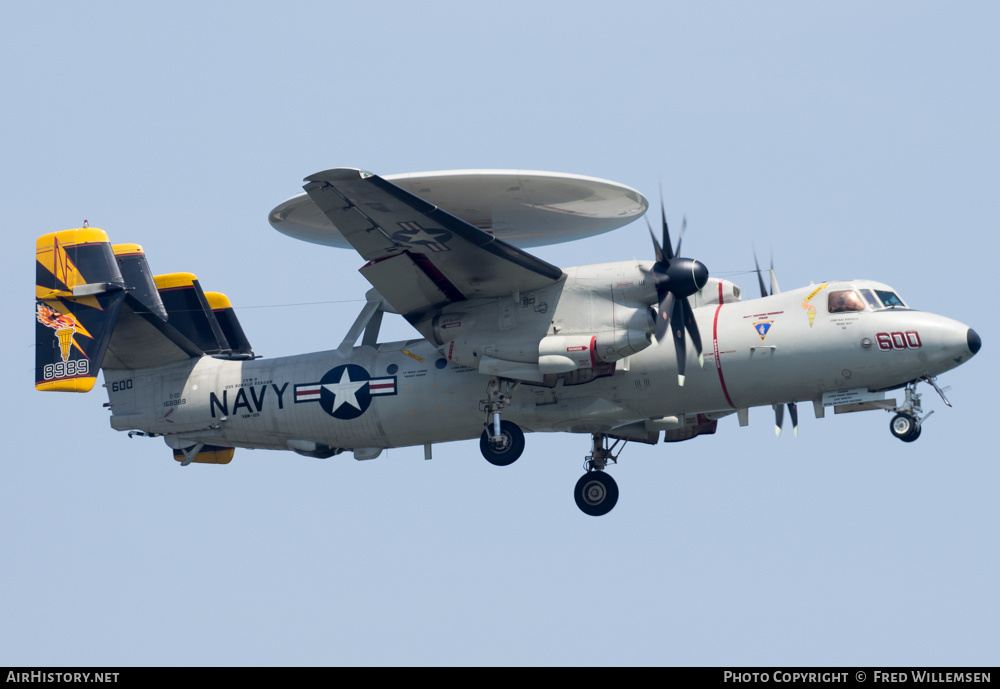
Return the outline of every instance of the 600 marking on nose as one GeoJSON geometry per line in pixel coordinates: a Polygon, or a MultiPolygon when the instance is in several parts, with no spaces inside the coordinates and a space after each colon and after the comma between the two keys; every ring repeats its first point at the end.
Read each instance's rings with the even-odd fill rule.
{"type": "Polygon", "coordinates": [[[907,332],[877,333],[876,339],[879,349],[884,351],[913,349],[919,349],[922,345],[921,340],[917,331],[907,331],[907,332]]]}

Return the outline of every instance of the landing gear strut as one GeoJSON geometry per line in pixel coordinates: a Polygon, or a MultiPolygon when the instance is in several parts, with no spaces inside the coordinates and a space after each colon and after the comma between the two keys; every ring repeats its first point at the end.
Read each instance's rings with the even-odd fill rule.
{"type": "Polygon", "coordinates": [[[480,449],[485,459],[492,464],[498,466],[508,466],[518,459],[524,450],[525,444],[524,434],[518,426],[512,422],[503,419],[499,424],[500,434],[495,433],[492,425],[482,432],[480,443],[480,449]]]}
{"type": "Polygon", "coordinates": [[[917,384],[922,381],[929,383],[941,397],[947,406],[952,406],[946,397],[943,390],[937,385],[935,379],[926,376],[921,379],[912,381],[905,387],[905,395],[903,404],[891,410],[897,412],[890,423],[890,430],[893,436],[904,442],[913,442],[920,436],[922,424],[933,414],[933,410],[922,416],[921,399],[921,394],[916,391],[917,384]]]}
{"type": "Polygon", "coordinates": [[[588,472],[577,481],[574,491],[575,501],[580,510],[591,516],[601,516],[611,511],[617,502],[619,493],[616,481],[604,471],[608,462],[617,463],[617,454],[612,453],[621,440],[616,440],[609,448],[607,445],[609,438],[603,434],[593,434],[593,453],[587,456],[585,463],[588,472]]]}
{"type": "Polygon", "coordinates": [[[515,423],[500,419],[501,410],[508,404],[513,393],[520,384],[491,375],[487,391],[487,399],[484,404],[486,415],[485,429],[481,435],[480,444],[481,452],[488,462],[497,466],[508,466],[519,458],[525,447],[524,434],[515,423]]]}

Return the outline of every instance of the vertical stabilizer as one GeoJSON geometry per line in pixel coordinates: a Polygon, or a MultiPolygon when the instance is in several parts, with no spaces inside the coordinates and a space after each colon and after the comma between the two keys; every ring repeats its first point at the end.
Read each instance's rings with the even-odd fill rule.
{"type": "Polygon", "coordinates": [[[141,246],[137,244],[115,244],[112,248],[121,273],[125,283],[133,296],[151,312],[163,319],[167,320],[167,313],[157,289],[144,252],[141,246]]]}
{"type": "Polygon", "coordinates": [[[155,284],[168,315],[168,322],[177,330],[207,354],[221,354],[229,352],[230,346],[216,317],[206,298],[196,276],[190,273],[173,273],[154,277],[155,284]]]}
{"type": "Polygon", "coordinates": [[[206,292],[205,296],[215,316],[231,349],[231,358],[238,359],[250,359],[254,358],[253,350],[237,317],[234,309],[228,297],[224,294],[216,292],[206,292]]]}
{"type": "Polygon", "coordinates": [[[36,389],[46,391],[87,392],[93,387],[121,306],[126,296],[125,284],[106,233],[100,229],[86,227],[42,235],[36,243],[36,389]]]}

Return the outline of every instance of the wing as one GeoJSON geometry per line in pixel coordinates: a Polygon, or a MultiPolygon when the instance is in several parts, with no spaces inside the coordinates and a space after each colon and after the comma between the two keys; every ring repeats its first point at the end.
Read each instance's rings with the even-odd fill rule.
{"type": "Polygon", "coordinates": [[[337,168],[307,177],[304,189],[321,210],[368,263],[360,271],[393,308],[413,322],[429,311],[452,302],[505,295],[532,290],[551,285],[562,277],[562,270],[507,243],[375,175],[358,169],[337,168]]]}

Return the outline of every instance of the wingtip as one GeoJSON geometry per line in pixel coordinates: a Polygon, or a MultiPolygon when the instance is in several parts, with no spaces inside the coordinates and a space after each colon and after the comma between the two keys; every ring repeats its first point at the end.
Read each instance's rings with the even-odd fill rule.
{"type": "Polygon", "coordinates": [[[324,181],[329,182],[338,181],[353,180],[360,176],[362,179],[373,176],[373,174],[359,168],[332,168],[312,174],[304,178],[304,182],[320,182],[324,181]]]}

